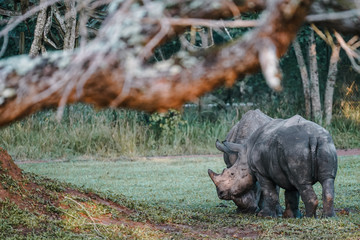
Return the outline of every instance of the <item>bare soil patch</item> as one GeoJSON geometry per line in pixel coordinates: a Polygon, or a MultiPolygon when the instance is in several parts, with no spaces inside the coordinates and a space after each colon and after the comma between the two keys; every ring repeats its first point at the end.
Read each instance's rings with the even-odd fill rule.
{"type": "MultiPolygon", "coordinates": [[[[167,159],[191,158],[202,157],[209,157],[213,158],[217,157],[221,158],[223,154],[201,154],[197,155],[181,155],[161,156],[141,157],[128,158],[130,159],[128,160],[145,160],[162,159],[166,160],[167,159]]],[[[53,160],[33,160],[15,161],[15,163],[20,165],[23,164],[44,163],[61,162],[65,162],[69,160],[63,159],[55,159],[53,160]]],[[[337,151],[337,155],[340,156],[347,156],[360,155],[360,149],[338,149],[337,151]]]]}
{"type": "Polygon", "coordinates": [[[341,149],[337,150],[338,157],[339,156],[347,156],[360,155],[360,149],[341,149]]]}

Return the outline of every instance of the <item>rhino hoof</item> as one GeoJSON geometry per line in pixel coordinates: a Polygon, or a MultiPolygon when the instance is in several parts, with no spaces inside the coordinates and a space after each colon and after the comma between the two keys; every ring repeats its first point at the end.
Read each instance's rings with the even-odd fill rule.
{"type": "Polygon", "coordinates": [[[256,215],[260,217],[271,218],[275,218],[276,216],[276,215],[275,211],[267,211],[263,209],[263,210],[260,211],[260,212],[256,215]]]}

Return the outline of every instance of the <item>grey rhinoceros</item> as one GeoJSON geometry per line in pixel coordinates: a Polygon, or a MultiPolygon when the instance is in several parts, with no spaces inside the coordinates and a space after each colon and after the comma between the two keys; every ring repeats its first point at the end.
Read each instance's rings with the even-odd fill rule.
{"type": "MultiPolygon", "coordinates": [[[[274,119],[266,115],[258,109],[254,110],[251,110],[242,115],[242,118],[234,125],[226,136],[225,141],[235,143],[242,143],[248,139],[257,129],[270,121],[274,119]]],[[[230,151],[227,147],[223,145],[218,141],[216,141],[216,148],[224,153],[224,161],[227,167],[228,168],[232,166],[235,162],[237,158],[237,153],[230,151]]]]}
{"type": "MultiPolygon", "coordinates": [[[[226,142],[238,143],[242,143],[246,141],[258,128],[267,123],[273,119],[263,113],[258,109],[254,110],[251,110],[242,115],[242,119],[234,125],[229,132],[226,137],[226,142]]],[[[232,199],[237,206],[237,212],[242,213],[254,213],[259,210],[262,201],[260,189],[259,184],[254,184],[253,188],[243,194],[239,196],[234,196],[230,198],[232,199]]],[[[234,164],[238,156],[237,152],[232,151],[224,145],[217,140],[216,145],[217,149],[223,152],[223,157],[225,163],[228,169],[234,164]]],[[[279,204],[277,207],[277,214],[280,215],[282,214],[282,209],[279,204]]]]}
{"type": "Polygon", "coordinates": [[[259,215],[276,217],[276,207],[279,203],[279,195],[276,189],[277,185],[285,189],[285,202],[286,208],[283,217],[300,217],[299,205],[299,194],[304,202],[307,217],[316,217],[316,210],[318,203],[317,197],[312,187],[317,181],[322,184],[323,215],[329,217],[334,216],[334,182],[337,170],[337,153],[331,135],[323,128],[315,123],[306,120],[298,115],[289,119],[274,119],[258,128],[247,140],[240,143],[223,142],[225,147],[238,155],[236,162],[229,168],[224,169],[221,174],[217,174],[209,169],[208,173],[217,188],[218,198],[226,200],[236,198],[240,198],[249,191],[253,191],[256,181],[260,185],[263,202],[259,215]]]}

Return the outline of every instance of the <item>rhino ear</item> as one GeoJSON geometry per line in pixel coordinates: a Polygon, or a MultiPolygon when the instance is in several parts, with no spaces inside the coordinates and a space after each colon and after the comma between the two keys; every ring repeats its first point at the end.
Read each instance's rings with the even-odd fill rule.
{"type": "Polygon", "coordinates": [[[215,143],[217,149],[222,152],[225,153],[230,154],[235,152],[230,151],[229,148],[228,148],[217,139],[216,141],[216,145],[215,143]]]}
{"type": "Polygon", "coordinates": [[[244,149],[244,145],[242,144],[233,143],[225,141],[223,141],[223,145],[231,151],[234,152],[242,152],[244,149]]]}

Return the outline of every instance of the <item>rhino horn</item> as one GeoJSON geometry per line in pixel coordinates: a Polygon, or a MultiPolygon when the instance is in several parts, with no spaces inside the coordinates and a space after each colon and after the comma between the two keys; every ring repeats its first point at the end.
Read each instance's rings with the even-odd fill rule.
{"type": "Polygon", "coordinates": [[[218,178],[219,174],[218,174],[214,172],[210,169],[208,169],[208,173],[210,177],[216,186],[219,182],[217,178],[218,178]]]}
{"type": "Polygon", "coordinates": [[[232,153],[228,148],[217,139],[216,141],[216,145],[215,143],[217,149],[222,152],[229,154],[232,153]]]}
{"type": "Polygon", "coordinates": [[[243,144],[240,144],[224,141],[222,142],[224,146],[232,152],[241,152],[244,148],[243,144]]]}

